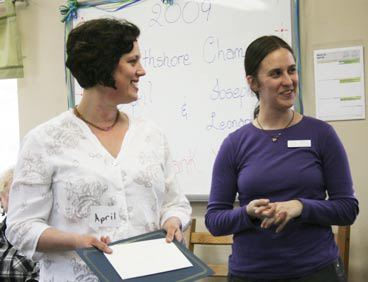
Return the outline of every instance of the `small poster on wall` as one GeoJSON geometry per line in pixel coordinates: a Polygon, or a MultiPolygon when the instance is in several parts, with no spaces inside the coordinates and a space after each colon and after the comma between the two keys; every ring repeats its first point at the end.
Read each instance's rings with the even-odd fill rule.
{"type": "Polygon", "coordinates": [[[363,50],[363,46],[354,46],[356,47],[339,48],[319,50],[314,51],[315,92],[316,102],[316,118],[327,121],[338,120],[346,120],[365,119],[365,107],[363,50]]]}

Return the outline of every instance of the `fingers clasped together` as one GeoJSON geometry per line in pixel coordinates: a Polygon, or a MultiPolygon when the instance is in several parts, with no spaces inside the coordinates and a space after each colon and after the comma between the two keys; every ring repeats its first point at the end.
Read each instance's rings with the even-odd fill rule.
{"type": "Polygon", "coordinates": [[[257,199],[250,202],[246,207],[247,214],[252,218],[256,218],[261,220],[261,228],[269,228],[273,225],[277,225],[276,231],[277,233],[281,231],[290,220],[299,216],[303,209],[303,204],[298,200],[293,200],[281,202],[272,202],[268,199],[257,199]]]}

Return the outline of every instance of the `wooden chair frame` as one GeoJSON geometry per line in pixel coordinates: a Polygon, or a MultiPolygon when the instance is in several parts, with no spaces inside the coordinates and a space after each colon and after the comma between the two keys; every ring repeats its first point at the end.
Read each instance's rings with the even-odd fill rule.
{"type": "MultiPolygon", "coordinates": [[[[196,232],[196,219],[193,218],[191,223],[188,247],[194,253],[194,245],[232,245],[233,242],[232,235],[224,236],[214,236],[207,232],[196,232]]],[[[350,226],[338,226],[336,234],[334,232],[336,242],[339,248],[340,256],[343,262],[346,275],[348,278],[349,260],[350,231],[350,226]]],[[[214,272],[213,277],[227,277],[228,273],[228,268],[227,264],[207,264],[214,272]]]]}
{"type": "MultiPolygon", "coordinates": [[[[233,242],[232,235],[224,236],[214,236],[207,232],[199,232],[195,231],[196,229],[196,219],[192,219],[190,230],[190,235],[188,247],[194,253],[194,246],[197,245],[232,245],[233,242]]],[[[215,273],[210,277],[227,277],[228,273],[228,268],[227,264],[207,264],[215,273]]]]}
{"type": "Polygon", "coordinates": [[[338,246],[341,259],[342,259],[344,266],[346,277],[348,277],[349,263],[349,259],[350,239],[350,226],[337,226],[337,232],[333,235],[335,235],[335,240],[338,246]]]}

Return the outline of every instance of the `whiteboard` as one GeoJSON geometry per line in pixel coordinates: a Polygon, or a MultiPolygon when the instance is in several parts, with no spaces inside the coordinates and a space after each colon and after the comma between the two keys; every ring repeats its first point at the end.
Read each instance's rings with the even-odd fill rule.
{"type": "MultiPolygon", "coordinates": [[[[174,0],[173,5],[163,4],[161,0],[145,0],[116,11],[116,5],[83,8],[78,10],[78,17],[73,22],[74,26],[80,22],[95,18],[106,17],[124,18],[136,24],[141,30],[139,42],[142,57],[141,62],[147,74],[139,80],[139,100],[127,105],[122,105],[120,109],[135,116],[153,120],[163,129],[168,139],[178,180],[181,188],[190,200],[206,200],[209,193],[213,163],[220,145],[227,135],[252,120],[253,110],[257,100],[246,84],[243,63],[246,46],[258,36],[275,34],[291,44],[293,31],[292,16],[292,0],[174,0]]],[[[80,101],[82,90],[75,81],[73,90],[76,105],[80,101]]]]}

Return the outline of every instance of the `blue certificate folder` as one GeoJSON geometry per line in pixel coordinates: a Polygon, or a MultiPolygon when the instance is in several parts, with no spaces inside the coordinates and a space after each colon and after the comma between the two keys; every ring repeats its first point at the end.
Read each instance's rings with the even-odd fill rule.
{"type": "MultiPolygon", "coordinates": [[[[213,271],[203,262],[182,244],[175,240],[174,239],[174,244],[179,248],[186,257],[194,266],[186,268],[171,271],[133,278],[123,280],[116,271],[102,252],[95,248],[83,248],[75,250],[99,279],[102,282],[117,282],[122,281],[141,282],[164,281],[168,282],[195,281],[213,274],[213,271]]],[[[146,240],[165,238],[166,234],[163,230],[156,231],[129,238],[130,239],[121,240],[111,243],[110,245],[125,243],[129,243],[146,240]]]]}

